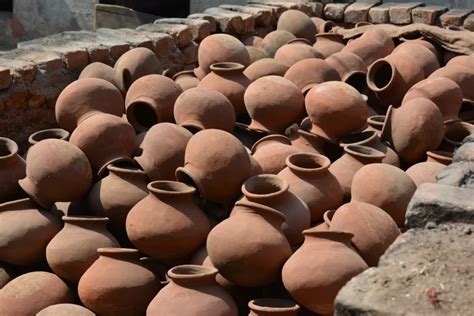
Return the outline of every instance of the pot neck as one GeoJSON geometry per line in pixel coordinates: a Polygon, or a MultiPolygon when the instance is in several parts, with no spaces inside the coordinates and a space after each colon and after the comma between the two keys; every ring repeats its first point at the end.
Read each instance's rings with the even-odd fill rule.
{"type": "Polygon", "coordinates": [[[236,215],[241,214],[251,214],[256,215],[262,217],[266,221],[277,229],[281,231],[281,226],[286,220],[285,215],[271,207],[267,206],[257,203],[249,201],[239,201],[235,203],[235,207],[238,208],[238,212],[236,212],[236,215]]]}
{"type": "Polygon", "coordinates": [[[370,163],[381,162],[382,160],[385,156],[385,154],[379,151],[372,148],[360,145],[348,145],[344,147],[345,154],[346,154],[359,161],[365,164],[370,163]]]}
{"type": "Polygon", "coordinates": [[[191,200],[196,192],[196,189],[193,187],[181,182],[173,181],[160,180],[149,183],[147,187],[150,195],[162,200],[188,199],[191,200]]]}
{"type": "Polygon", "coordinates": [[[354,236],[352,233],[340,231],[321,231],[314,228],[309,229],[305,230],[301,233],[304,235],[305,241],[314,241],[316,240],[320,242],[338,242],[343,244],[349,247],[351,246],[351,240],[354,236]]]}
{"type": "Polygon", "coordinates": [[[108,248],[98,248],[97,251],[101,257],[113,259],[115,260],[137,262],[138,264],[140,257],[140,253],[137,249],[127,248],[114,248],[110,247],[108,248]]]}
{"type": "Polygon", "coordinates": [[[215,63],[210,66],[211,71],[219,75],[237,74],[243,72],[245,68],[245,66],[241,64],[232,62],[218,62],[220,63],[215,63]]]}
{"type": "Polygon", "coordinates": [[[241,188],[242,192],[246,198],[250,201],[263,204],[267,201],[274,201],[279,199],[283,197],[287,194],[289,186],[287,182],[283,179],[275,175],[267,174],[253,176],[246,180],[243,184],[241,188]]]}
{"type": "Polygon", "coordinates": [[[41,207],[35,203],[32,199],[28,198],[22,198],[24,199],[20,199],[7,202],[0,204],[0,212],[5,211],[11,211],[29,209],[41,209],[41,207]]]}
{"type": "Polygon", "coordinates": [[[274,144],[279,144],[291,146],[291,142],[288,138],[288,137],[282,135],[278,135],[274,134],[276,135],[269,135],[264,137],[259,140],[252,146],[251,151],[253,153],[255,153],[258,149],[262,147],[273,143],[274,144]]]}
{"type": "Polygon", "coordinates": [[[297,304],[292,301],[283,299],[269,298],[259,298],[249,301],[248,306],[252,313],[249,315],[258,316],[266,316],[277,315],[288,316],[292,315],[296,316],[300,308],[297,304]]]}
{"type": "Polygon", "coordinates": [[[427,162],[435,162],[440,163],[444,165],[448,165],[452,162],[453,158],[453,154],[449,152],[441,151],[428,151],[427,154],[427,162]]]}
{"type": "Polygon", "coordinates": [[[191,287],[202,285],[212,285],[216,284],[215,278],[218,272],[215,268],[198,265],[179,265],[169,270],[167,274],[173,283],[186,287],[193,288],[191,287]]]}
{"type": "Polygon", "coordinates": [[[99,228],[103,228],[105,229],[109,220],[107,217],[103,217],[81,216],[63,216],[62,219],[65,224],[65,226],[72,226],[84,228],[89,229],[99,228]]]}
{"type": "Polygon", "coordinates": [[[312,175],[310,176],[322,175],[326,173],[331,164],[330,159],[322,155],[310,153],[296,153],[291,155],[286,158],[286,164],[289,169],[294,173],[300,175],[312,175]]]}
{"type": "Polygon", "coordinates": [[[141,169],[135,163],[128,161],[119,162],[113,163],[107,166],[107,168],[111,175],[117,176],[122,179],[133,180],[137,180],[147,182],[148,180],[145,172],[141,169]]]}

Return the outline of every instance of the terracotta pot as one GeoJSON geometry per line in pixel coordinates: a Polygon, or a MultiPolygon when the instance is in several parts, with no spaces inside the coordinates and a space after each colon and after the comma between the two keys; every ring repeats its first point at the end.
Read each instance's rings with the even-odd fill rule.
{"type": "Polygon", "coordinates": [[[316,27],[317,31],[318,34],[323,33],[328,33],[336,24],[333,22],[328,20],[328,21],[321,18],[315,17],[311,17],[311,19],[313,23],[316,27]]]}
{"type": "Polygon", "coordinates": [[[344,154],[329,167],[329,171],[335,176],[341,186],[344,197],[344,201],[349,201],[351,196],[351,190],[353,178],[357,171],[365,165],[373,163],[380,163],[385,156],[382,152],[369,147],[358,145],[349,145],[344,147],[344,154]]]}
{"type": "Polygon", "coordinates": [[[70,134],[69,132],[63,129],[57,128],[51,128],[53,129],[49,129],[41,130],[30,135],[28,139],[28,143],[32,146],[41,141],[47,139],[58,139],[68,141],[70,134]]]}
{"type": "Polygon", "coordinates": [[[341,51],[345,46],[343,39],[343,36],[335,33],[320,33],[316,35],[316,41],[313,48],[323,56],[323,59],[325,59],[332,55],[341,51]]]}
{"type": "Polygon", "coordinates": [[[27,159],[26,178],[19,180],[19,183],[23,190],[36,202],[45,208],[49,209],[55,202],[62,201],[69,201],[78,200],[86,194],[92,183],[92,172],[90,164],[86,156],[78,147],[71,143],[61,140],[53,139],[49,139],[40,142],[30,148],[27,159]]]}
{"type": "Polygon", "coordinates": [[[445,131],[442,143],[439,147],[439,149],[450,152],[453,152],[463,144],[463,140],[468,136],[474,134],[474,125],[467,122],[453,121],[445,124],[445,131]]]}
{"type": "Polygon", "coordinates": [[[286,166],[285,162],[288,156],[292,154],[301,152],[301,150],[292,146],[290,140],[286,137],[282,135],[270,135],[261,139],[255,143],[251,150],[253,158],[259,163],[262,169],[262,173],[269,174],[276,174],[285,168],[286,166]]]}
{"type": "Polygon", "coordinates": [[[251,82],[243,73],[245,67],[241,64],[230,62],[223,62],[210,65],[211,72],[202,79],[198,86],[200,88],[204,88],[221,92],[232,103],[236,116],[238,116],[246,113],[244,101],[244,94],[246,89],[251,82]]]}
{"type": "Polygon", "coordinates": [[[324,154],[324,146],[326,141],[322,138],[305,130],[304,127],[298,126],[296,123],[286,129],[285,134],[290,140],[291,146],[299,149],[303,152],[319,154],[324,154]]]}
{"type": "Polygon", "coordinates": [[[267,34],[263,39],[259,46],[262,49],[266,52],[269,57],[273,58],[276,52],[281,46],[285,45],[288,41],[293,40],[297,38],[295,35],[288,31],[284,30],[276,30],[267,34]]]}
{"type": "Polygon", "coordinates": [[[104,63],[100,62],[94,62],[89,64],[81,71],[81,72],[78,79],[89,78],[96,78],[105,80],[117,86],[115,82],[115,73],[114,68],[104,63]]]}
{"type": "Polygon", "coordinates": [[[223,221],[213,228],[209,234],[207,241],[207,249],[211,262],[226,279],[238,285],[248,287],[261,287],[269,284],[279,278],[281,269],[284,263],[291,256],[291,248],[281,229],[282,225],[285,221],[285,216],[281,213],[270,207],[251,202],[237,202],[233,210],[234,215],[223,221]],[[259,236],[257,240],[254,236],[259,236]]]}
{"type": "Polygon", "coordinates": [[[157,123],[162,122],[174,122],[173,111],[174,105],[177,98],[183,91],[180,86],[171,79],[161,75],[146,75],[134,81],[127,91],[125,102],[127,119],[130,124],[139,132],[145,131],[157,123]]]}
{"type": "Polygon", "coordinates": [[[427,48],[437,57],[438,61],[440,61],[440,56],[439,52],[433,44],[426,40],[425,40],[423,36],[420,36],[420,38],[412,39],[400,38],[400,39],[402,43],[396,47],[393,51],[393,53],[400,49],[406,45],[414,44],[423,46],[427,48]]]}
{"type": "Polygon", "coordinates": [[[9,282],[0,292],[0,315],[35,315],[48,306],[63,303],[72,303],[73,299],[73,294],[68,287],[59,277],[52,273],[39,271],[24,274],[9,282]]]}
{"type": "Polygon", "coordinates": [[[369,27],[362,35],[362,36],[347,43],[346,47],[341,50],[344,52],[349,52],[358,55],[365,63],[368,66],[378,59],[383,58],[389,55],[393,50],[395,46],[391,37],[384,31],[375,27],[369,27]]]}
{"type": "Polygon", "coordinates": [[[184,128],[174,124],[168,123],[158,123],[143,135],[143,140],[139,145],[135,160],[143,169],[150,180],[176,180],[175,174],[176,168],[184,166],[184,157],[186,146],[193,135],[184,128]]]}
{"type": "Polygon", "coordinates": [[[213,34],[208,36],[200,43],[198,53],[198,59],[199,67],[194,69],[194,72],[199,79],[201,79],[210,72],[210,66],[215,63],[226,62],[233,62],[243,64],[246,68],[250,63],[250,57],[243,43],[242,43],[236,38],[227,34],[213,34]]]}
{"type": "Polygon", "coordinates": [[[24,194],[21,188],[18,184],[18,180],[24,178],[26,174],[26,163],[18,154],[18,145],[11,139],[0,137],[0,203],[12,200],[20,197],[24,194]]]}
{"type": "Polygon", "coordinates": [[[55,274],[68,281],[73,283],[77,283],[86,270],[90,267],[99,256],[96,249],[104,247],[120,247],[119,242],[105,229],[109,218],[101,217],[79,217],[63,216],[63,220],[65,224],[62,230],[51,240],[46,248],[46,258],[49,265],[55,274]]]}
{"type": "Polygon", "coordinates": [[[315,228],[304,231],[305,241],[301,247],[295,252],[285,264],[282,271],[283,284],[290,294],[300,305],[313,312],[321,314],[329,314],[333,313],[333,302],[338,292],[350,279],[368,268],[367,264],[364,261],[350,245],[350,242],[353,235],[349,233],[333,231],[318,231],[314,229],[315,228]]]}
{"type": "Polygon", "coordinates": [[[200,81],[195,75],[193,70],[185,70],[175,74],[172,78],[175,82],[176,84],[180,86],[183,91],[189,90],[189,89],[197,87],[200,81]]]}
{"type": "Polygon", "coordinates": [[[199,131],[191,138],[186,148],[184,167],[177,168],[176,175],[178,181],[193,185],[197,188],[203,201],[210,201],[225,204],[232,202],[239,196],[242,183],[251,175],[251,164],[249,156],[244,147],[237,138],[226,132],[214,129],[199,131]],[[203,146],[207,146],[205,151],[202,150],[203,146]],[[215,157],[221,158],[216,161],[215,157]]]}
{"type": "Polygon", "coordinates": [[[282,63],[272,58],[265,58],[257,61],[253,63],[248,67],[243,72],[246,77],[252,82],[262,77],[267,76],[274,75],[279,76],[283,76],[289,67],[282,63]]]}
{"type": "Polygon", "coordinates": [[[249,316],[269,316],[273,315],[284,316],[297,316],[300,308],[297,304],[292,301],[283,299],[273,298],[259,298],[253,300],[248,303],[250,310],[249,316]]]}
{"type": "Polygon", "coordinates": [[[436,149],[440,145],[444,135],[443,122],[443,117],[437,106],[433,102],[428,99],[422,98],[417,98],[405,103],[403,107],[397,108],[390,107],[387,113],[386,121],[382,133],[382,140],[388,141],[398,154],[401,160],[408,162],[416,162],[420,160],[427,151],[436,149]]]}
{"type": "Polygon", "coordinates": [[[474,85],[474,70],[466,67],[455,64],[451,64],[441,68],[431,74],[429,78],[433,78],[442,77],[450,79],[456,83],[462,89],[464,98],[470,100],[474,100],[474,92],[472,88],[474,85]]]}
{"type": "Polygon", "coordinates": [[[99,248],[98,252],[100,256],[89,268],[83,275],[80,280],[78,286],[78,291],[79,297],[84,306],[99,315],[143,315],[149,303],[153,298],[159,289],[159,283],[155,275],[139,261],[140,255],[138,251],[134,249],[122,248],[99,248]]]}
{"type": "Polygon", "coordinates": [[[406,174],[413,180],[417,187],[424,183],[436,183],[436,175],[448,165],[452,162],[452,153],[441,151],[428,151],[426,161],[418,163],[412,166],[406,170],[406,174]]]}
{"type": "Polygon", "coordinates": [[[195,265],[180,265],[169,270],[168,275],[172,281],[158,293],[147,308],[147,315],[194,315],[199,316],[216,315],[237,316],[238,312],[237,307],[232,297],[221,287],[216,283],[215,278],[217,270],[211,267],[207,267],[195,265]]]}
{"type": "Polygon", "coordinates": [[[405,95],[402,101],[402,106],[410,100],[421,97],[429,99],[437,105],[443,116],[445,122],[450,121],[459,120],[459,113],[463,99],[463,93],[460,87],[452,80],[444,77],[438,77],[436,78],[431,78],[423,80],[411,87],[405,95]]]}
{"type": "Polygon", "coordinates": [[[352,53],[346,52],[337,52],[324,60],[333,67],[338,72],[340,76],[342,81],[352,86],[362,93],[367,91],[368,87],[366,81],[367,67],[363,60],[359,56],[352,53]]]}
{"type": "Polygon", "coordinates": [[[85,153],[94,171],[100,176],[106,171],[106,166],[114,162],[131,160],[135,149],[135,133],[133,127],[123,119],[109,114],[101,114],[92,116],[86,120],[79,126],[74,131],[71,135],[70,142],[75,145],[85,153]]]}
{"type": "Polygon", "coordinates": [[[340,206],[332,216],[330,224],[330,231],[344,231],[353,234],[352,243],[357,251],[369,266],[377,266],[380,257],[384,254],[387,249],[401,233],[393,219],[382,209],[376,206],[367,203],[359,202],[351,202],[340,206]]]}
{"type": "Polygon", "coordinates": [[[281,14],[278,20],[277,30],[284,30],[290,32],[298,38],[304,38],[313,43],[314,43],[317,30],[315,25],[312,21],[309,16],[302,12],[298,10],[287,10],[281,14]]]}
{"type": "Polygon", "coordinates": [[[274,59],[281,62],[289,67],[290,67],[297,62],[304,59],[313,58],[319,58],[324,59],[324,56],[319,52],[314,49],[309,43],[299,42],[289,41],[291,42],[282,46],[277,50],[275,54],[274,59]]]}
{"type": "Polygon", "coordinates": [[[293,82],[304,94],[314,86],[322,83],[328,81],[340,81],[340,77],[337,71],[330,65],[325,61],[321,59],[313,58],[299,61],[291,66],[283,77],[293,82]]]}
{"type": "Polygon", "coordinates": [[[52,305],[48,307],[45,308],[35,315],[40,316],[59,316],[63,315],[86,316],[94,316],[95,314],[91,311],[86,308],[79,305],[71,304],[63,303],[65,304],[60,304],[52,305]]]}
{"type": "Polygon", "coordinates": [[[333,174],[328,170],[331,163],[329,159],[322,155],[307,153],[297,153],[288,156],[286,160],[287,167],[277,174],[278,176],[287,181],[289,185],[289,190],[308,205],[311,215],[311,222],[314,223],[322,219],[324,212],[329,209],[334,209],[343,204],[343,195],[342,188],[333,174]]]}
{"type": "Polygon", "coordinates": [[[366,129],[363,131],[374,131],[380,138],[382,131],[383,127],[386,117],[385,115],[376,115],[368,117],[367,121],[368,125],[366,129]]]}
{"type": "Polygon", "coordinates": [[[132,243],[142,252],[165,263],[170,263],[185,257],[196,251],[205,241],[210,228],[208,219],[199,207],[194,204],[193,196],[197,190],[183,183],[171,181],[155,181],[148,184],[149,194],[132,208],[128,214],[126,222],[126,228],[128,236],[132,243]],[[163,218],[167,220],[159,225],[149,225],[150,222],[161,222],[163,218]]]}
{"type": "Polygon", "coordinates": [[[160,62],[154,52],[147,48],[141,47],[137,47],[126,52],[117,60],[114,66],[115,74],[115,82],[124,95],[130,87],[134,81],[144,76],[152,74],[161,74],[162,70],[160,62]]]}
{"type": "Polygon", "coordinates": [[[53,214],[36,205],[29,197],[0,204],[0,238],[2,242],[0,249],[0,260],[15,265],[32,265],[40,263],[45,259],[45,249],[48,243],[61,228],[61,223],[53,214]]]}
{"type": "Polygon", "coordinates": [[[248,64],[251,64],[261,59],[268,58],[267,52],[260,48],[252,46],[246,46],[246,49],[248,53],[250,58],[250,63],[248,64]]]}
{"type": "Polygon", "coordinates": [[[124,102],[121,92],[112,84],[102,79],[92,78],[85,78],[74,81],[62,90],[56,102],[55,109],[55,114],[56,120],[59,126],[67,131],[71,132],[86,119],[96,114],[102,113],[106,113],[121,117],[124,112],[124,102]]]}
{"type": "Polygon", "coordinates": [[[242,43],[246,46],[253,46],[258,47],[261,42],[262,42],[263,38],[259,36],[253,35],[248,37],[243,40],[242,39],[242,43]]]}
{"type": "Polygon", "coordinates": [[[249,85],[244,95],[245,105],[252,120],[249,128],[272,133],[278,133],[283,134],[286,128],[303,116],[304,112],[304,99],[303,95],[295,85],[290,81],[284,78],[277,76],[268,76],[258,79],[249,85]],[[268,89],[271,85],[272,89],[268,89]]]}
{"type": "Polygon", "coordinates": [[[456,65],[466,67],[472,69],[474,69],[474,57],[469,55],[460,55],[450,59],[447,65],[456,65]]]}
{"type": "Polygon", "coordinates": [[[368,111],[366,103],[360,93],[348,84],[334,81],[323,83],[311,89],[305,97],[305,107],[312,123],[311,133],[315,134],[333,143],[337,143],[342,137],[361,129],[365,125],[368,115],[368,111]]]}

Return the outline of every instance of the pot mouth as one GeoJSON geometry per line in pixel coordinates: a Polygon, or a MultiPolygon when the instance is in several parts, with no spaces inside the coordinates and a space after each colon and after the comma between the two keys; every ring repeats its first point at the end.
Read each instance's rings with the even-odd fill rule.
{"type": "Polygon", "coordinates": [[[18,145],[12,140],[8,138],[2,137],[0,137],[0,159],[4,159],[9,158],[15,156],[18,152],[18,145]]]}
{"type": "Polygon", "coordinates": [[[297,39],[292,39],[286,42],[285,45],[288,44],[292,44],[296,43],[310,45],[311,47],[311,42],[308,40],[304,38],[295,38],[297,39]]]}
{"type": "Polygon", "coordinates": [[[460,145],[464,139],[466,137],[474,133],[474,125],[471,124],[466,122],[459,121],[455,121],[450,123],[445,126],[445,134],[444,139],[451,144],[460,145]]]}
{"type": "Polygon", "coordinates": [[[233,62],[220,62],[216,63],[212,63],[210,67],[211,71],[225,72],[234,71],[241,71],[246,68],[245,67],[245,66],[239,63],[233,62]]]}
{"type": "Polygon", "coordinates": [[[115,162],[108,165],[107,164],[107,169],[110,171],[119,173],[123,173],[141,175],[145,176],[146,175],[144,171],[141,168],[136,161],[122,160],[115,162]]]}
{"type": "Polygon", "coordinates": [[[321,34],[328,33],[337,25],[334,22],[330,21],[326,21],[320,25],[324,26],[323,27],[322,30],[317,30],[321,32],[317,34],[321,34]]]}
{"type": "Polygon", "coordinates": [[[367,75],[367,85],[372,91],[379,92],[383,91],[388,88],[393,81],[395,76],[396,71],[394,67],[390,63],[384,59],[380,59],[376,61],[369,67],[367,75]]]}
{"type": "Polygon", "coordinates": [[[147,186],[148,190],[151,192],[160,194],[171,195],[193,194],[197,191],[195,188],[187,184],[181,182],[173,181],[161,180],[150,182],[147,186]]]}
{"type": "Polygon", "coordinates": [[[114,258],[127,258],[134,259],[138,260],[140,257],[140,252],[136,249],[130,248],[108,247],[104,247],[102,248],[98,248],[97,251],[100,256],[104,256],[114,258]]]}
{"type": "Polygon", "coordinates": [[[170,278],[174,280],[181,280],[200,279],[210,277],[214,277],[218,272],[216,268],[198,265],[187,264],[185,265],[181,265],[171,268],[167,273],[170,278]]]}
{"type": "Polygon", "coordinates": [[[382,152],[366,146],[356,145],[348,145],[344,147],[344,151],[354,156],[362,157],[367,158],[378,158],[382,159],[386,156],[382,152]]]}
{"type": "Polygon", "coordinates": [[[371,22],[363,21],[362,22],[358,22],[353,26],[356,28],[364,26],[368,26],[373,25],[371,22]]]}
{"type": "Polygon", "coordinates": [[[324,31],[326,32],[316,34],[315,36],[317,41],[318,38],[334,38],[340,40],[342,43],[343,39],[343,35],[335,33],[329,33],[328,31],[324,31]]]}
{"type": "Polygon", "coordinates": [[[384,124],[386,117],[385,115],[377,115],[369,117],[368,116],[367,123],[370,124],[372,126],[378,127],[381,130],[384,124]]]}
{"type": "Polygon", "coordinates": [[[106,171],[108,170],[108,166],[112,164],[123,163],[128,162],[133,163],[134,161],[132,158],[123,156],[124,157],[118,157],[114,158],[109,161],[108,161],[101,166],[98,171],[97,174],[98,177],[101,178],[106,175],[106,171]]]}
{"type": "Polygon", "coordinates": [[[275,134],[271,134],[273,135],[269,135],[262,138],[256,142],[254,144],[251,149],[251,154],[255,153],[259,146],[260,146],[264,143],[269,141],[273,141],[281,143],[286,145],[290,145],[291,147],[291,142],[288,137],[281,135],[275,134]]]}
{"type": "Polygon", "coordinates": [[[252,300],[248,303],[248,307],[252,310],[264,312],[289,312],[293,311],[297,312],[300,308],[299,305],[292,301],[283,299],[273,298],[260,298],[252,300]]]}
{"type": "Polygon", "coordinates": [[[53,128],[55,129],[48,129],[39,131],[34,133],[29,136],[28,141],[31,145],[33,145],[41,141],[41,140],[50,139],[55,139],[66,140],[70,137],[70,133],[67,131],[63,129],[57,128],[53,128]]]}
{"type": "Polygon", "coordinates": [[[109,218],[107,217],[84,216],[83,216],[63,216],[62,219],[63,221],[68,223],[83,222],[101,222],[105,223],[109,221],[109,218]]]}
{"type": "Polygon", "coordinates": [[[350,134],[341,138],[339,142],[340,147],[344,148],[345,146],[352,145],[360,145],[368,143],[377,137],[377,135],[375,131],[364,131],[362,132],[350,134]]]}
{"type": "Polygon", "coordinates": [[[250,201],[240,200],[235,203],[235,207],[240,206],[251,209],[255,209],[260,211],[262,212],[255,212],[263,215],[267,214],[274,218],[276,218],[282,223],[286,222],[286,217],[284,214],[277,210],[271,207],[258,203],[250,201]]]}
{"type": "Polygon", "coordinates": [[[354,236],[352,233],[348,232],[335,230],[327,231],[322,231],[315,228],[317,227],[313,227],[305,230],[301,233],[305,236],[309,236],[322,238],[327,239],[333,239],[346,240],[350,241],[354,236]]]}
{"type": "Polygon", "coordinates": [[[204,190],[199,181],[198,181],[190,170],[187,169],[190,168],[185,165],[185,167],[178,167],[175,172],[175,176],[178,181],[193,188],[197,189],[197,191],[201,200],[201,204],[204,204],[206,202],[207,198],[206,192],[204,190]]]}
{"type": "Polygon", "coordinates": [[[196,73],[195,75],[194,70],[184,70],[179,72],[178,72],[172,76],[172,79],[175,80],[179,77],[185,75],[189,75],[193,77],[197,78],[196,73]]]}
{"type": "Polygon", "coordinates": [[[152,104],[152,100],[146,97],[139,97],[128,105],[126,109],[126,113],[127,121],[134,127],[137,132],[143,132],[149,130],[151,127],[159,122],[159,118],[158,115],[154,109],[152,104]]]}
{"type": "Polygon", "coordinates": [[[262,174],[260,175],[252,176],[244,182],[241,188],[242,192],[246,197],[258,199],[264,199],[273,197],[278,196],[282,194],[288,190],[289,186],[286,180],[276,175],[268,174],[262,174]]]}
{"type": "Polygon", "coordinates": [[[452,162],[453,158],[453,153],[444,151],[440,151],[436,150],[434,151],[429,151],[426,153],[428,157],[428,160],[434,160],[443,164],[448,165],[452,162]]]}
{"type": "Polygon", "coordinates": [[[180,126],[184,128],[193,134],[195,134],[202,130],[207,129],[203,126],[202,122],[200,122],[196,120],[190,120],[192,119],[181,122],[179,125],[180,126]]]}
{"type": "Polygon", "coordinates": [[[290,155],[286,159],[286,165],[292,170],[303,172],[315,172],[320,171],[327,170],[331,164],[331,161],[326,156],[318,154],[312,153],[295,153],[290,155]]]}
{"type": "MultiPolygon", "coordinates": [[[[342,81],[356,89],[359,93],[364,93],[367,89],[367,75],[365,72],[361,71],[353,71],[346,75],[342,81]]],[[[364,101],[367,102],[367,99],[364,101]]]]}

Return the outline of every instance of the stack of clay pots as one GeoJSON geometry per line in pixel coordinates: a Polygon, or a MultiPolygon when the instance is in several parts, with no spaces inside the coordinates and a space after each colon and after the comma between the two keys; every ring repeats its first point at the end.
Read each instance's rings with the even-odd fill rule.
{"type": "Polygon", "coordinates": [[[38,132],[30,137],[31,145],[24,160],[15,141],[0,137],[0,315],[230,315],[303,315],[332,314],[335,295],[354,276],[375,265],[404,228],[406,208],[418,185],[436,181],[436,174],[451,162],[452,152],[473,129],[474,56],[458,56],[441,66],[437,47],[425,39],[399,41],[377,27],[366,26],[362,36],[348,40],[330,31],[333,24],[292,9],[282,13],[274,30],[262,38],[255,35],[240,39],[226,34],[211,34],[200,43],[196,68],[169,76],[152,50],[137,47],[122,55],[113,67],[93,62],[59,95],[54,109],[59,129],[38,132]]]}

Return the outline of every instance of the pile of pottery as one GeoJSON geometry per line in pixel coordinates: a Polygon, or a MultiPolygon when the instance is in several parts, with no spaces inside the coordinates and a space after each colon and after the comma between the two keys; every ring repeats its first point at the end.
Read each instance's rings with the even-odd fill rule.
{"type": "Polygon", "coordinates": [[[368,27],[361,37],[347,41],[335,33],[328,33],[332,24],[291,9],[280,16],[277,29],[262,38],[255,36],[241,40],[226,34],[210,35],[200,43],[197,69],[174,74],[173,79],[163,75],[158,57],[147,48],[135,48],[122,55],[113,68],[99,63],[89,64],[77,79],[61,92],[54,111],[60,128],[37,132],[30,137],[31,148],[20,158],[15,141],[0,137],[0,315],[230,315],[263,315],[332,314],[335,296],[348,280],[374,265],[403,230],[407,205],[419,184],[435,181],[436,174],[450,163],[452,152],[474,128],[474,56],[456,56],[444,64],[442,51],[425,39],[407,40],[393,39],[378,28],[368,27]]]}

